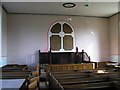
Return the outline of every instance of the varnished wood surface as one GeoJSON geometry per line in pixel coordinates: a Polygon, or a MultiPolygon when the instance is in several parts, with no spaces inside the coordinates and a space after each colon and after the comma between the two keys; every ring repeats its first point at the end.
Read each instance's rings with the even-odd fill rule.
{"type": "Polygon", "coordinates": [[[109,89],[114,90],[112,89],[116,90],[120,90],[116,88],[119,88],[119,83],[115,83],[117,84],[113,83],[119,80],[120,80],[119,78],[119,75],[118,75],[120,71],[109,70],[107,69],[106,68],[105,73],[98,73],[96,72],[100,69],[93,69],[95,70],[90,70],[82,71],[84,70],[77,71],[73,71],[69,72],[71,71],[66,72],[64,71],[52,72],[51,75],[50,84],[52,88],[59,88],[61,90],[102,90],[109,89]],[[116,77],[117,75],[118,77],[116,77]],[[115,78],[112,78],[113,77],[115,78]]]}

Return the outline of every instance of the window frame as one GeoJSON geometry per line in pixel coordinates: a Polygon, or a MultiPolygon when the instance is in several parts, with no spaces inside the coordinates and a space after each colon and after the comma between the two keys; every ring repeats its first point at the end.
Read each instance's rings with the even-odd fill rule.
{"type": "Polygon", "coordinates": [[[50,38],[52,35],[59,35],[61,38],[61,49],[59,50],[51,50],[53,52],[74,52],[75,50],[75,37],[74,33],[75,35],[74,30],[72,26],[72,25],[65,21],[57,21],[51,25],[48,32],[48,50],[50,50],[50,38]],[[63,38],[65,35],[69,35],[72,36],[73,40],[73,44],[72,42],[73,46],[73,49],[71,50],[65,50],[63,47],[63,38]],[[58,33],[52,33],[51,30],[54,25],[57,24],[58,22],[61,26],[61,31],[58,33]],[[72,33],[64,33],[63,30],[63,25],[66,24],[70,26],[72,30],[72,33]]]}

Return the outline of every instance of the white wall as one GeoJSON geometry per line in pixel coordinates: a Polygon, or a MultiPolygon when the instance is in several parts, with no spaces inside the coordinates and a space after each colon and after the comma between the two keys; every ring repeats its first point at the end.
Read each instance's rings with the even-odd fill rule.
{"type": "Polygon", "coordinates": [[[0,67],[1,67],[7,64],[7,32],[6,34],[7,30],[7,16],[6,12],[1,8],[3,7],[0,7],[0,67]]]}
{"type": "Polygon", "coordinates": [[[109,54],[108,56],[109,50],[109,45],[108,30],[108,20],[106,18],[102,18],[88,17],[77,17],[73,19],[73,23],[72,24],[74,27],[76,34],[76,46],[79,47],[80,52],[83,48],[90,56],[92,61],[104,61],[109,60],[109,54]]]}
{"type": "MultiPolygon", "coordinates": [[[[0,4],[0,67],[1,65],[1,60],[2,62],[1,53],[1,25],[2,13],[2,8],[0,4]]],[[[2,89],[2,82],[0,82],[0,90],[2,89]]],[[[0,71],[1,73],[1,68],[0,71]]]]}
{"type": "Polygon", "coordinates": [[[2,55],[3,57],[7,57],[7,14],[3,9],[2,11],[2,55]]]}
{"type": "Polygon", "coordinates": [[[113,16],[109,19],[109,23],[110,29],[109,27],[110,31],[110,61],[117,62],[118,62],[119,57],[118,59],[119,56],[118,49],[119,49],[118,46],[118,41],[119,39],[120,40],[119,38],[118,40],[118,18],[118,14],[113,16]]]}
{"type": "Polygon", "coordinates": [[[1,37],[2,32],[1,34],[2,28],[2,7],[0,2],[0,60],[1,58],[1,39],[2,35],[1,37]]]}
{"type": "Polygon", "coordinates": [[[7,63],[7,14],[2,8],[2,16],[1,23],[2,21],[1,26],[1,62],[0,67],[6,65],[7,63]]]}
{"type": "Polygon", "coordinates": [[[29,65],[34,64],[37,62],[38,62],[35,57],[36,50],[47,51],[48,49],[48,36],[47,38],[48,31],[51,25],[55,22],[59,20],[63,20],[68,22],[67,20],[68,18],[72,18],[72,20],[73,21],[69,22],[73,27],[75,32],[76,40],[76,45],[79,49],[80,52],[83,48],[90,56],[92,61],[100,61],[109,60],[109,49],[108,24],[108,19],[106,18],[85,17],[80,17],[74,16],[68,17],[70,16],[64,16],[40,15],[28,15],[12,14],[8,14],[8,22],[7,41],[8,60],[9,63],[16,63],[27,64],[29,65]]]}

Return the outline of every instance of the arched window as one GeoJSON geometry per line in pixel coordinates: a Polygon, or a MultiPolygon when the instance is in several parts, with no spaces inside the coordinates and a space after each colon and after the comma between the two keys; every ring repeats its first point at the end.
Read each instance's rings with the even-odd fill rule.
{"type": "Polygon", "coordinates": [[[74,31],[72,27],[69,23],[63,21],[59,21],[55,23],[50,27],[49,32],[48,41],[49,47],[49,49],[50,47],[53,52],[57,51],[61,52],[74,51],[75,44],[74,43],[74,31]]]}

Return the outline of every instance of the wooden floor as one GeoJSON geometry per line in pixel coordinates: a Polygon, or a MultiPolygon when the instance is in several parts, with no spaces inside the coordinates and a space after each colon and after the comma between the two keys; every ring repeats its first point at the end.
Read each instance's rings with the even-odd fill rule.
{"type": "Polygon", "coordinates": [[[47,87],[45,82],[40,82],[40,90],[48,90],[48,87],[47,87]]]}
{"type": "Polygon", "coordinates": [[[46,73],[41,73],[40,78],[40,90],[49,90],[49,89],[46,83],[46,73]]]}
{"type": "Polygon", "coordinates": [[[105,89],[112,90],[120,90],[119,85],[120,83],[117,81],[120,80],[119,75],[119,73],[120,71],[116,69],[117,70],[111,69],[104,69],[102,70],[96,69],[92,70],[88,70],[90,71],[87,70],[73,71],[66,71],[52,72],[49,74],[50,88],[58,90],[58,89],[61,90],[107,90],[105,89]],[[104,71],[104,73],[98,73],[98,71],[104,71]]]}

